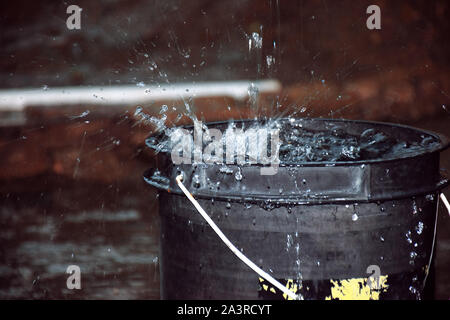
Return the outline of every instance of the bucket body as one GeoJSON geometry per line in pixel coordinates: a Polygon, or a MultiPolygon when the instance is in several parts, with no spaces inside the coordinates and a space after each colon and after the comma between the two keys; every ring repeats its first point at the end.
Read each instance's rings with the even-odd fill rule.
{"type": "MultiPolygon", "coordinates": [[[[252,261],[304,299],[423,299],[425,280],[429,272],[435,232],[439,191],[449,183],[439,175],[439,152],[448,146],[444,137],[408,127],[369,122],[317,119],[299,119],[302,128],[326,129],[330,124],[357,134],[374,127],[388,136],[410,143],[428,136],[437,141],[434,146],[396,157],[351,161],[282,163],[274,175],[261,175],[259,165],[240,166],[236,164],[227,165],[227,171],[219,164],[173,165],[169,152],[158,153],[158,169],[149,170],[145,175],[146,181],[160,189],[159,203],[161,222],[161,295],[163,299],[284,299],[288,298],[240,261],[222,242],[176,185],[175,178],[182,171],[185,185],[233,244],[252,261]]],[[[225,124],[211,124],[219,128],[225,124]]]]}

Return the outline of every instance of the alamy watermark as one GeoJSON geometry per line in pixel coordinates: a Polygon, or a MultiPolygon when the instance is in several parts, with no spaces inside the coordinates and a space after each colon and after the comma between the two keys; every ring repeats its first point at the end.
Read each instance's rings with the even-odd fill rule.
{"type": "Polygon", "coordinates": [[[369,288],[373,289],[378,290],[381,288],[380,281],[381,271],[379,266],[377,265],[371,265],[367,267],[366,272],[368,274],[372,274],[368,277],[367,282],[367,284],[369,288]]]}
{"type": "Polygon", "coordinates": [[[81,289],[81,270],[79,266],[75,265],[69,265],[66,270],[66,274],[67,273],[71,275],[67,278],[66,284],[67,288],[71,290],[76,289],[81,289]]]}
{"type": "Polygon", "coordinates": [[[366,25],[369,30],[375,30],[373,29],[380,30],[381,28],[381,10],[379,6],[377,5],[371,5],[367,7],[366,12],[366,13],[371,15],[366,19],[366,25]]]}
{"type": "Polygon", "coordinates": [[[69,30],[74,30],[74,29],[78,30],[81,29],[81,14],[82,8],[76,5],[69,5],[66,10],[66,13],[71,15],[67,18],[66,23],[66,25],[69,30]]]}
{"type": "Polygon", "coordinates": [[[249,128],[246,130],[237,128],[227,129],[223,135],[219,129],[213,128],[204,130],[202,122],[194,123],[193,136],[188,129],[177,128],[170,136],[173,147],[171,151],[171,158],[174,164],[178,165],[181,164],[204,163],[209,164],[227,164],[250,165],[255,164],[268,165],[270,166],[262,166],[260,170],[260,175],[273,175],[277,173],[279,164],[279,152],[280,146],[279,129],[259,128],[249,128]],[[270,142],[270,150],[268,147],[270,142]]]}

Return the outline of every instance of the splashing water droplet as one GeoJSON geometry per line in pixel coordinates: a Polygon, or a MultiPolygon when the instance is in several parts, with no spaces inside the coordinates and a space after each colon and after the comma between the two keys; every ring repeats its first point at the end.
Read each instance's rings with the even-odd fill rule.
{"type": "Polygon", "coordinates": [[[411,231],[408,231],[405,235],[406,238],[408,243],[412,244],[411,233],[411,231]]]}
{"type": "Polygon", "coordinates": [[[262,42],[263,40],[259,33],[255,32],[253,32],[249,38],[248,42],[249,48],[248,48],[250,52],[253,49],[261,49],[262,47],[262,42]]]}
{"type": "Polygon", "coordinates": [[[140,106],[138,106],[135,110],[135,114],[134,115],[136,116],[143,112],[143,108],[140,106]]]}
{"type": "Polygon", "coordinates": [[[193,180],[193,184],[195,188],[199,188],[201,186],[200,179],[199,175],[195,174],[197,175],[194,175],[193,180]]]}
{"type": "Polygon", "coordinates": [[[235,175],[235,179],[238,181],[241,181],[243,177],[241,172],[240,168],[239,168],[235,175]]]}
{"type": "Polygon", "coordinates": [[[166,105],[162,105],[160,110],[159,114],[163,114],[164,113],[168,110],[168,106],[166,105]]]}
{"type": "Polygon", "coordinates": [[[273,56],[269,55],[267,56],[266,57],[266,63],[269,68],[274,64],[275,60],[275,58],[273,56]]]}
{"type": "Polygon", "coordinates": [[[417,204],[416,204],[415,200],[413,200],[413,204],[412,211],[413,215],[416,215],[418,212],[417,204]]]}
{"type": "Polygon", "coordinates": [[[416,227],[416,230],[417,234],[421,235],[420,234],[422,233],[424,225],[423,222],[420,221],[416,227]]]}

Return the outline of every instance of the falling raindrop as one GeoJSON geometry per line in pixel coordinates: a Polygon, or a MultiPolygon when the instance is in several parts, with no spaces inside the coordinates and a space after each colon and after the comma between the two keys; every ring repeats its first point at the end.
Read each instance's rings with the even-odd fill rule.
{"type": "Polygon", "coordinates": [[[287,234],[286,245],[286,251],[290,251],[289,250],[294,242],[292,236],[293,235],[287,234]]]}
{"type": "Polygon", "coordinates": [[[275,58],[273,56],[269,55],[267,56],[266,57],[266,63],[268,68],[269,66],[269,68],[274,64],[275,60],[275,58]]]}

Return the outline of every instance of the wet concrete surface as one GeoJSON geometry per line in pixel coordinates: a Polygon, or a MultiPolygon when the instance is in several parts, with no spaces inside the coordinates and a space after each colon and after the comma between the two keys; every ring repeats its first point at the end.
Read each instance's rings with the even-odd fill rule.
{"type": "MultiPolygon", "coordinates": [[[[157,197],[155,191],[144,183],[140,177],[146,164],[141,162],[132,178],[133,183],[117,181],[108,184],[49,174],[42,174],[35,176],[2,181],[0,190],[0,299],[159,299],[159,226],[157,197]],[[81,270],[81,290],[67,288],[66,283],[68,276],[66,270],[69,265],[78,265],[81,270]]],[[[450,275],[447,268],[450,263],[450,218],[441,204],[438,222],[435,263],[435,299],[450,299],[450,275]]],[[[416,126],[450,135],[447,117],[441,119],[417,123],[416,126]]],[[[450,150],[442,154],[441,167],[450,169],[450,150]]],[[[450,190],[445,193],[450,199],[450,190]]]]}
{"type": "Polygon", "coordinates": [[[137,181],[142,190],[120,189],[124,186],[112,185],[103,189],[98,186],[66,181],[52,181],[47,177],[42,177],[54,185],[54,190],[42,193],[2,194],[0,202],[1,243],[0,292],[0,299],[159,299],[159,264],[158,259],[159,231],[154,191],[137,181]],[[81,290],[67,288],[66,282],[69,275],[65,272],[69,265],[78,265],[81,271],[81,290]]]}

